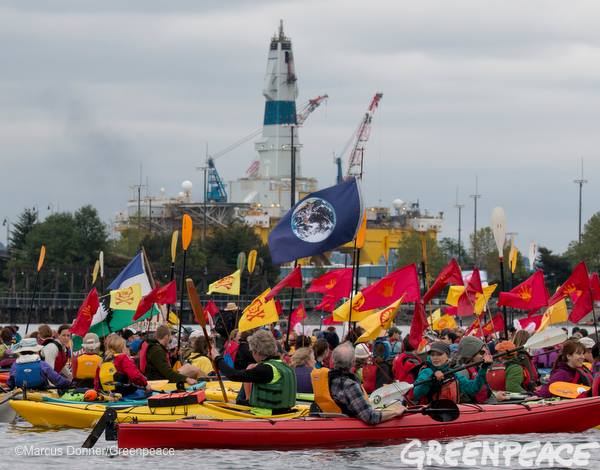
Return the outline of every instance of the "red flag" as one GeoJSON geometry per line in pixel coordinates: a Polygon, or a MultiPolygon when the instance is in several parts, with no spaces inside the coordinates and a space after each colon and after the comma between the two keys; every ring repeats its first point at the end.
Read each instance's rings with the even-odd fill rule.
{"type": "Polygon", "coordinates": [[[467,329],[464,334],[464,336],[466,336],[470,335],[472,331],[479,328],[479,318],[481,317],[477,317],[474,321],[467,329]]]}
{"type": "Polygon", "coordinates": [[[456,306],[444,306],[446,307],[442,307],[442,313],[447,315],[456,316],[458,310],[456,306]]]}
{"type": "Polygon", "coordinates": [[[303,303],[300,303],[296,309],[292,312],[290,319],[291,328],[293,329],[294,328],[296,324],[304,322],[303,321],[307,315],[303,303]]]}
{"type": "Polygon", "coordinates": [[[590,286],[592,293],[592,297],[593,301],[600,301],[600,280],[598,274],[599,273],[593,273],[590,277],[590,286]]]}
{"type": "Polygon", "coordinates": [[[335,305],[337,300],[333,297],[328,296],[330,295],[325,295],[320,303],[314,307],[314,310],[329,312],[333,312],[335,309],[335,305]]]}
{"type": "Polygon", "coordinates": [[[544,306],[548,305],[548,293],[544,283],[544,276],[543,271],[538,270],[526,280],[508,292],[500,292],[497,306],[506,306],[524,310],[534,311],[544,306]]]}
{"type": "Polygon", "coordinates": [[[528,326],[532,324],[534,325],[533,330],[532,332],[536,332],[540,326],[542,320],[544,315],[542,314],[543,315],[538,315],[526,317],[518,320],[518,321],[520,325],[521,329],[530,329],[532,328],[528,326]]]}
{"type": "Polygon", "coordinates": [[[163,286],[158,285],[142,298],[136,309],[133,320],[136,320],[143,316],[151,308],[154,303],[159,304],[172,304],[176,303],[176,283],[174,280],[163,286]]]}
{"type": "Polygon", "coordinates": [[[403,296],[403,302],[416,302],[420,301],[420,290],[416,266],[414,263],[397,270],[393,272],[362,290],[364,300],[363,304],[356,307],[360,311],[370,310],[381,307],[386,307],[403,296]]]}
{"type": "Polygon", "coordinates": [[[204,308],[204,311],[210,315],[212,317],[214,317],[218,312],[219,314],[219,309],[213,300],[209,300],[204,308]]]}
{"type": "Polygon", "coordinates": [[[476,301],[476,297],[478,293],[483,295],[483,289],[481,283],[479,270],[475,268],[468,282],[464,292],[461,295],[458,301],[457,310],[457,314],[461,316],[473,315],[476,301]]]}
{"type": "Polygon", "coordinates": [[[552,305],[556,303],[567,296],[571,296],[573,294],[578,294],[582,292],[590,291],[590,280],[587,268],[584,262],[580,262],[574,269],[569,277],[549,300],[548,305],[552,305]]]}
{"type": "Polygon", "coordinates": [[[281,315],[283,311],[283,308],[280,300],[279,299],[275,299],[275,304],[276,310],[278,315],[281,315]]]}
{"type": "Polygon", "coordinates": [[[287,287],[298,288],[302,287],[303,283],[302,279],[301,266],[296,266],[291,272],[280,281],[277,285],[273,287],[270,291],[265,297],[265,301],[269,301],[279,293],[283,288],[287,287]]]}
{"type": "Polygon", "coordinates": [[[423,337],[423,333],[427,330],[428,326],[427,318],[426,318],[424,305],[419,301],[415,303],[415,307],[413,317],[410,328],[409,337],[409,341],[411,345],[415,350],[418,348],[421,341],[423,337]]]}
{"type": "Polygon", "coordinates": [[[504,331],[504,323],[503,316],[501,312],[499,312],[493,317],[491,321],[489,321],[480,329],[478,328],[473,330],[474,336],[480,337],[483,329],[483,334],[486,335],[496,332],[504,331]]]}
{"type": "Polygon", "coordinates": [[[443,290],[444,287],[448,285],[464,285],[462,275],[462,273],[457,261],[453,258],[441,271],[433,284],[423,297],[423,302],[426,304],[436,295],[443,290]]]}
{"type": "Polygon", "coordinates": [[[352,268],[343,268],[330,271],[312,281],[310,286],[307,290],[307,292],[314,292],[323,294],[334,299],[334,302],[344,297],[349,297],[352,286],[352,268]]]}
{"type": "Polygon", "coordinates": [[[583,319],[586,315],[592,311],[593,307],[592,293],[591,289],[586,289],[588,290],[583,290],[574,303],[573,307],[569,316],[569,321],[576,323],[583,319]]]}
{"type": "Polygon", "coordinates": [[[89,293],[79,309],[75,320],[69,331],[72,333],[82,337],[87,333],[91,324],[93,316],[97,311],[99,307],[99,297],[96,288],[93,288],[89,293]]]}
{"type": "Polygon", "coordinates": [[[330,326],[331,325],[338,325],[343,323],[335,320],[334,321],[333,315],[329,315],[322,320],[322,324],[330,326]]]}

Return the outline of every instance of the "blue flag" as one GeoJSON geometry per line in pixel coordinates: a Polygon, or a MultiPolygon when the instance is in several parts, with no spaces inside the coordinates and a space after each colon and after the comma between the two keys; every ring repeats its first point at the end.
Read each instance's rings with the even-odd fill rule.
{"type": "Polygon", "coordinates": [[[301,258],[323,253],[353,240],[360,226],[363,210],[361,194],[357,179],[352,179],[337,185],[309,194],[294,206],[280,221],[269,235],[269,247],[273,263],[278,264],[301,258]]]}

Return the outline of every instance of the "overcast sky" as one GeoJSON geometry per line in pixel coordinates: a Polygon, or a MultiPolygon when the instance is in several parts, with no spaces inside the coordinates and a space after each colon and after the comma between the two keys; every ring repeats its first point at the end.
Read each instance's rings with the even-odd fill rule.
{"type": "MultiPolygon", "coordinates": [[[[421,202],[422,208],[445,214],[444,236],[457,236],[456,189],[463,204],[463,234],[472,232],[475,176],[480,180],[479,225],[488,225],[492,209],[500,204],[506,211],[509,231],[518,232],[517,245],[526,255],[531,240],[561,253],[577,235],[577,187],[572,181],[579,177],[581,156],[585,167],[583,221],[599,209],[600,149],[600,5],[597,1],[272,1],[222,1],[51,1],[0,1],[0,195],[0,218],[14,219],[27,206],[37,205],[44,217],[50,210],[73,210],[90,202],[107,221],[125,207],[142,165],[154,196],[162,186],[174,196],[185,178],[194,182],[196,199],[201,199],[201,174],[194,169],[203,162],[206,142],[214,152],[261,126],[264,104],[262,90],[269,40],[283,18],[287,36],[292,37],[301,102],[327,92],[330,102],[313,113],[300,131],[303,174],[317,177],[321,187],[334,183],[333,151],[339,152],[351,136],[375,91],[384,92],[365,157],[364,189],[368,204],[390,205],[393,198],[421,202]]],[[[226,182],[241,176],[255,156],[251,142],[215,162],[226,182]]]]}

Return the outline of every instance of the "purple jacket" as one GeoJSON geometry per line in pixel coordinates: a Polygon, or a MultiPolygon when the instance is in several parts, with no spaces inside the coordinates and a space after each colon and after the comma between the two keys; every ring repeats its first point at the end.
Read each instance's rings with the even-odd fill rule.
{"type": "Polygon", "coordinates": [[[577,370],[572,368],[565,363],[561,361],[551,373],[548,383],[540,387],[540,388],[536,393],[537,396],[544,398],[551,398],[555,396],[548,390],[551,383],[558,382],[581,383],[585,385],[591,385],[591,383],[585,383],[591,380],[591,377],[589,373],[582,370],[577,370]]]}
{"type": "MultiPolygon", "coordinates": [[[[64,388],[68,387],[72,382],[55,371],[49,364],[44,361],[40,359],[40,365],[42,376],[46,383],[46,386],[50,386],[49,381],[58,388],[64,388]]],[[[15,381],[17,362],[16,362],[11,366],[10,375],[7,384],[10,390],[15,389],[15,381]]]]}
{"type": "Polygon", "coordinates": [[[297,382],[297,393],[313,393],[312,383],[311,378],[311,373],[313,369],[306,366],[300,366],[298,367],[294,368],[297,382]]]}
{"type": "Polygon", "coordinates": [[[535,359],[536,367],[541,368],[552,368],[559,354],[559,348],[547,348],[545,349],[541,349],[536,351],[534,355],[535,359]]]}

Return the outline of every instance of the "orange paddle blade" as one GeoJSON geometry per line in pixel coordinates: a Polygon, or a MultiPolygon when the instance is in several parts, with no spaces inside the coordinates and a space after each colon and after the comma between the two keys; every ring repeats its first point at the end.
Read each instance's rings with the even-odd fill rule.
{"type": "Polygon", "coordinates": [[[182,221],[182,246],[184,251],[187,251],[192,239],[192,219],[188,214],[184,214],[182,221]]]}
{"type": "Polygon", "coordinates": [[[186,284],[188,295],[189,300],[196,320],[198,324],[202,327],[206,327],[206,322],[203,309],[193,280],[190,278],[186,278],[186,284]]]}
{"type": "Polygon", "coordinates": [[[590,387],[581,384],[577,384],[566,382],[555,382],[549,385],[550,392],[554,395],[565,398],[577,398],[582,394],[590,390],[590,387]]]}
{"type": "Polygon", "coordinates": [[[37,267],[37,271],[39,272],[41,270],[44,263],[45,256],[46,252],[46,248],[45,245],[42,245],[40,251],[37,267]]]}

